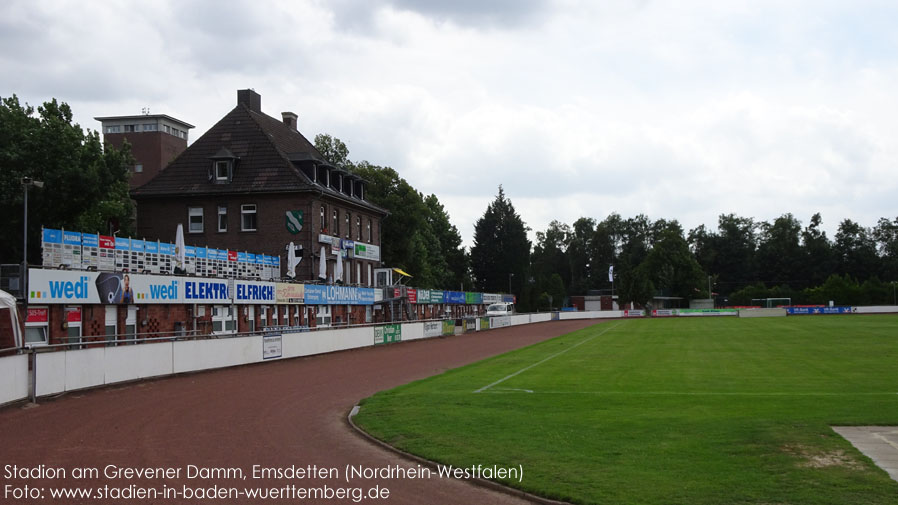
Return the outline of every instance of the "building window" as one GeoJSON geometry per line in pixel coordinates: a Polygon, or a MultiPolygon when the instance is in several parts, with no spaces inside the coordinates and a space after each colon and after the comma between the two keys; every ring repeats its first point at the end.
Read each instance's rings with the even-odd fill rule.
{"type": "Polygon", "coordinates": [[[227,206],[223,205],[218,205],[218,232],[227,232],[227,206]]]}
{"type": "Polygon", "coordinates": [[[117,337],[117,305],[107,305],[105,308],[105,340],[108,342],[114,342],[117,337]]]}
{"type": "Polygon", "coordinates": [[[189,226],[189,233],[201,233],[204,231],[203,212],[203,207],[188,207],[189,220],[188,218],[189,226]]]}
{"type": "Polygon", "coordinates": [[[128,306],[127,309],[125,324],[125,332],[124,339],[132,341],[129,343],[135,343],[137,331],[137,306],[128,306]]]}
{"type": "Polygon", "coordinates": [[[243,204],[241,207],[241,231],[256,231],[257,227],[257,208],[256,204],[243,204]]]}
{"type": "Polygon", "coordinates": [[[106,133],[120,133],[122,127],[118,126],[107,126],[106,129],[106,133]]]}
{"type": "Polygon", "coordinates": [[[157,125],[155,124],[143,124],[143,131],[156,131],[157,129],[157,125]]]}
{"type": "Polygon", "coordinates": [[[320,232],[325,233],[326,233],[326,210],[324,206],[320,206],[320,232]]]}
{"type": "Polygon", "coordinates": [[[332,218],[332,223],[333,225],[331,230],[331,234],[335,236],[339,237],[339,225],[338,212],[335,208],[333,211],[332,218]]]}
{"type": "Polygon", "coordinates": [[[361,241],[362,231],[361,220],[359,216],[357,216],[356,219],[357,236],[356,240],[361,241]]]}
{"type": "Polygon", "coordinates": [[[331,324],[331,307],[328,305],[318,305],[316,315],[316,327],[329,327],[331,324]]]}
{"type": "Polygon", "coordinates": [[[26,317],[24,338],[26,346],[40,345],[44,345],[48,344],[49,307],[38,307],[30,306],[26,317]]]}
{"type": "Polygon", "coordinates": [[[212,323],[213,333],[234,333],[235,331],[236,322],[234,316],[234,306],[230,305],[214,305],[212,313],[212,323]]]}
{"type": "Polygon", "coordinates": [[[367,243],[372,244],[373,244],[372,239],[372,221],[368,218],[367,225],[367,243]]]}
{"type": "Polygon", "coordinates": [[[143,171],[143,165],[141,164],[136,164],[134,167],[134,172],[137,173],[142,173],[143,171]]]}
{"type": "Polygon", "coordinates": [[[216,181],[229,181],[229,161],[215,161],[215,177],[216,181]]]}
{"type": "Polygon", "coordinates": [[[345,238],[349,239],[350,237],[351,239],[351,216],[349,212],[345,212],[345,238]]]}

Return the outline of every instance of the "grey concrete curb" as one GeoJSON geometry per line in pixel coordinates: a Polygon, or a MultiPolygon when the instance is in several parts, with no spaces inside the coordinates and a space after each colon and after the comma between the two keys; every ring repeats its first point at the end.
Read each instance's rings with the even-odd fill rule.
{"type": "MultiPolygon", "coordinates": [[[[399,455],[436,471],[438,466],[438,463],[401,450],[374,437],[366,432],[353,422],[353,418],[360,410],[361,406],[355,405],[351,410],[346,418],[348,423],[358,435],[370,442],[399,455]]],[[[573,505],[568,502],[554,500],[542,497],[492,481],[480,478],[473,477],[471,478],[463,479],[475,485],[479,486],[544,505],[573,505]]]]}

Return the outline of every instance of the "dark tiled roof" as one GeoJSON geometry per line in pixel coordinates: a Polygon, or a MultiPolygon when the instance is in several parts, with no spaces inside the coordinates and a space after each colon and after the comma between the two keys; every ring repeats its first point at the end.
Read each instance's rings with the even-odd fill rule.
{"type": "Polygon", "coordinates": [[[135,200],[164,197],[257,193],[318,192],[385,214],[385,210],[366,201],[351,197],[314,183],[298,168],[300,164],[313,162],[322,165],[330,165],[311,143],[299,132],[287,126],[283,122],[262,113],[253,111],[243,104],[239,104],[183,152],[152,180],[130,192],[135,200]],[[237,159],[232,181],[227,184],[216,184],[209,178],[213,159],[222,157],[222,153],[230,153],[237,159]]]}

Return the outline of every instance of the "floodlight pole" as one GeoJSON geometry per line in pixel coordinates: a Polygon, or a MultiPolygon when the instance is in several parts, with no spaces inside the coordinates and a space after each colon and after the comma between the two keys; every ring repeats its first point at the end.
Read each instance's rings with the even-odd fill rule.
{"type": "Polygon", "coordinates": [[[26,176],[19,179],[24,189],[23,220],[23,269],[20,273],[23,289],[23,306],[26,320],[28,311],[28,264],[27,260],[28,232],[28,189],[32,186],[39,188],[43,188],[44,182],[35,180],[31,177],[26,176]]]}

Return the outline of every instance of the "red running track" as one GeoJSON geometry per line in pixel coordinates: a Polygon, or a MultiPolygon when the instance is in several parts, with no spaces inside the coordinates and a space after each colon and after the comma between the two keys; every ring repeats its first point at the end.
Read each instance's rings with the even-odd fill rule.
{"type": "Polygon", "coordinates": [[[358,401],[380,391],[595,324],[594,320],[569,320],[526,325],[444,338],[437,338],[199,373],[74,393],[38,405],[14,406],[0,411],[0,482],[3,486],[0,503],[174,504],[277,503],[355,503],[354,499],[203,499],[168,498],[144,499],[49,499],[49,488],[154,487],[161,494],[164,485],[172,488],[251,487],[360,487],[366,490],[377,485],[390,489],[389,499],[365,500],[360,503],[413,504],[498,504],[527,503],[520,498],[452,479],[389,479],[358,480],[348,485],[343,477],[346,464],[375,468],[398,465],[413,469],[417,464],[365,440],[350,427],[345,416],[358,401]],[[340,479],[254,480],[248,475],[255,464],[267,467],[318,467],[339,469],[340,479]],[[107,465],[130,468],[181,468],[180,476],[172,478],[107,478],[102,475],[107,465]],[[187,479],[187,465],[209,468],[242,468],[248,479],[187,479]],[[10,478],[11,465],[67,469],[66,479],[10,478]],[[44,499],[16,501],[7,485],[22,491],[25,485],[42,490],[44,499]],[[75,467],[98,468],[100,479],[73,479],[75,467]]]}

